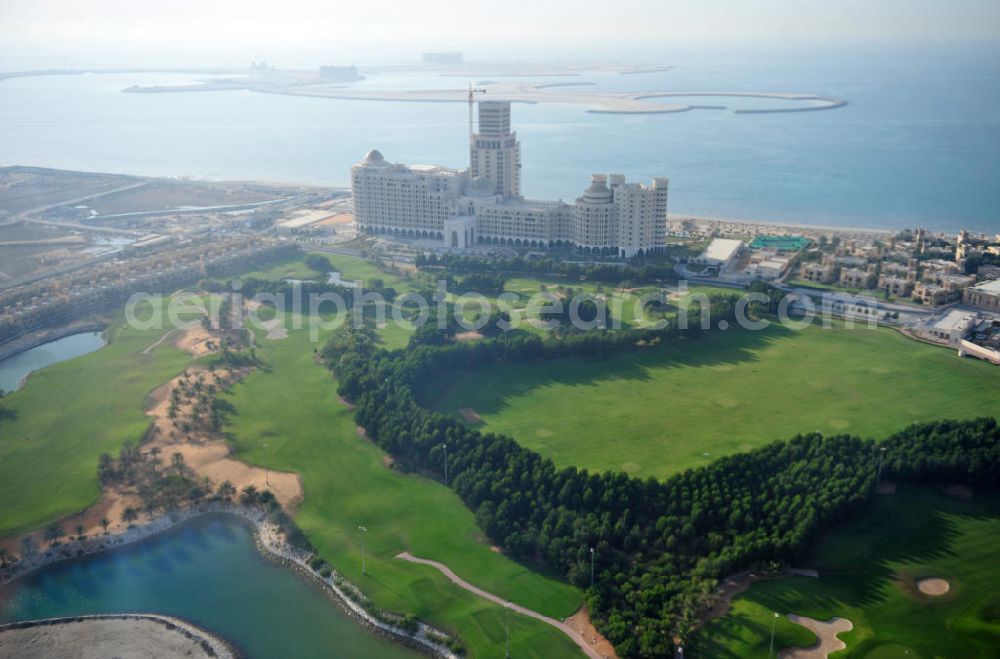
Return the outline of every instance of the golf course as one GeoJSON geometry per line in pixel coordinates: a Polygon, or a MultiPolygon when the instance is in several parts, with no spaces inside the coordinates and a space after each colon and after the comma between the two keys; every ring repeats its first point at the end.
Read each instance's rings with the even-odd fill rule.
{"type": "MultiPolygon", "coordinates": [[[[326,369],[314,360],[307,330],[290,331],[287,340],[260,339],[259,355],[269,366],[236,386],[230,402],[237,408],[229,431],[239,459],[265,467],[300,473],[306,496],[296,519],[323,557],[383,608],[409,613],[462,636],[475,657],[503,657],[505,610],[453,585],[435,569],[394,558],[403,551],[446,564],[459,575],[486,590],[557,619],[571,615],[582,604],[582,593],[535,566],[523,566],[494,551],[477,526],[473,514],[452,491],[420,475],[400,473],[390,467],[391,459],[357,432],[350,409],[336,398],[336,383],[326,369]],[[367,575],[361,575],[361,526],[365,527],[367,575]]],[[[544,624],[515,614],[511,622],[512,654],[525,657],[572,656],[576,649],[566,637],[544,624]]]]}
{"type": "Polygon", "coordinates": [[[706,464],[719,457],[805,432],[883,437],[913,422],[948,418],[961,419],[1000,414],[1000,370],[982,361],[958,358],[954,351],[914,342],[889,329],[847,328],[836,321],[830,330],[815,326],[799,331],[775,324],[762,331],[732,330],[710,334],[699,340],[594,359],[562,359],[497,365],[472,371],[455,370],[421,389],[424,405],[512,437],[562,466],[572,465],[598,471],[623,471],[632,475],[661,477],[706,464]]]}
{"type": "Polygon", "coordinates": [[[912,659],[938,657],[1000,657],[1000,566],[996,559],[996,541],[1000,534],[1000,498],[991,493],[976,493],[969,499],[922,488],[904,488],[891,495],[882,495],[859,517],[826,533],[799,566],[818,571],[818,578],[799,576],[758,582],[733,600],[730,614],[707,623],[697,634],[693,651],[699,656],[765,659],[774,613],[778,613],[774,647],[810,646],[814,635],[788,620],[786,614],[798,614],[825,621],[835,616],[850,620],[854,629],[838,635],[848,649],[834,656],[873,659],[912,659]],[[945,580],[949,587],[944,595],[924,595],[914,584],[929,577],[945,580]]]}

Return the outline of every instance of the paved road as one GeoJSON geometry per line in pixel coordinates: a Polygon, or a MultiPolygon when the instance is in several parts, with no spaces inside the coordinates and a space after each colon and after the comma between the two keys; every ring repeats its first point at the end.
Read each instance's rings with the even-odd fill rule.
{"type": "Polygon", "coordinates": [[[563,622],[510,602],[469,583],[456,575],[452,570],[442,563],[416,557],[406,552],[402,552],[396,557],[410,562],[434,567],[447,577],[451,582],[466,590],[495,603],[502,606],[510,606],[511,610],[521,614],[544,622],[560,630],[576,643],[590,659],[604,659],[593,647],[591,647],[584,637],[563,622]]]}

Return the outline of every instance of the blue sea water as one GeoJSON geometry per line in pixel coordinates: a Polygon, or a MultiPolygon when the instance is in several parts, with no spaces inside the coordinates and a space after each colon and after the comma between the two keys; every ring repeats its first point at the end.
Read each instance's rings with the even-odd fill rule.
{"type": "MultiPolygon", "coordinates": [[[[524,79],[530,82],[589,82],[593,91],[734,91],[793,92],[835,96],[849,101],[846,107],[825,111],[772,114],[735,114],[727,110],[695,110],[676,114],[625,116],[587,113],[583,107],[557,104],[517,104],[513,119],[522,143],[522,189],[529,197],[574,199],[587,186],[591,172],[622,173],[638,181],[665,174],[671,178],[671,213],[878,228],[921,226],[953,232],[963,227],[978,231],[1000,232],[1000,49],[986,46],[862,47],[806,47],[798,45],[777,50],[669,50],[643,58],[674,66],[667,72],[639,75],[593,75],[524,79]]],[[[166,94],[122,94],[120,90],[132,84],[175,84],[191,80],[189,75],[116,74],[13,79],[0,82],[0,161],[4,163],[140,174],[347,185],[349,167],[371,148],[379,148],[390,161],[466,166],[466,108],[458,103],[404,103],[293,97],[240,91],[166,94]]],[[[371,75],[359,85],[366,88],[463,87],[468,79],[395,74],[371,75]]],[[[731,100],[728,108],[761,107],[758,99],[731,100]]]]}

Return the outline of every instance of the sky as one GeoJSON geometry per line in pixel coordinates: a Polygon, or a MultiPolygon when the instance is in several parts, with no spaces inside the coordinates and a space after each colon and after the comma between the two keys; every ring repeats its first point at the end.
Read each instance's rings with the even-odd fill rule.
{"type": "Polygon", "coordinates": [[[1000,41],[1000,0],[505,0],[456,2],[452,0],[324,0],[320,2],[293,0],[0,0],[0,69],[34,68],[68,60],[71,66],[170,65],[193,63],[225,65],[245,64],[248,59],[351,61],[365,64],[400,60],[402,54],[433,50],[461,50],[471,59],[516,55],[530,57],[545,54],[564,57],[603,56],[626,47],[634,53],[675,44],[706,43],[925,42],[1000,41]]]}

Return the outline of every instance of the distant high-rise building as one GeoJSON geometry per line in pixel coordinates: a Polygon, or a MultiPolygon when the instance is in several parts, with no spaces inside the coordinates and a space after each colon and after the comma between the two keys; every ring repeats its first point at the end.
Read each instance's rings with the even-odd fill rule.
{"type": "Polygon", "coordinates": [[[520,196],[520,146],[515,133],[511,131],[511,103],[504,101],[481,101],[478,108],[479,126],[470,136],[470,169],[457,170],[425,165],[389,164],[376,149],[351,168],[356,221],[361,229],[369,233],[442,241],[448,247],[462,249],[478,245],[499,245],[535,248],[575,247],[589,253],[629,257],[662,251],[666,244],[668,179],[660,176],[649,185],[626,183],[624,175],[594,174],[589,188],[572,205],[557,201],[526,200],[520,196]]]}
{"type": "Polygon", "coordinates": [[[520,147],[515,133],[511,133],[511,107],[509,101],[481,101],[478,105],[478,132],[470,136],[470,175],[473,180],[480,179],[487,181],[493,193],[506,197],[520,197],[520,147]]]}

